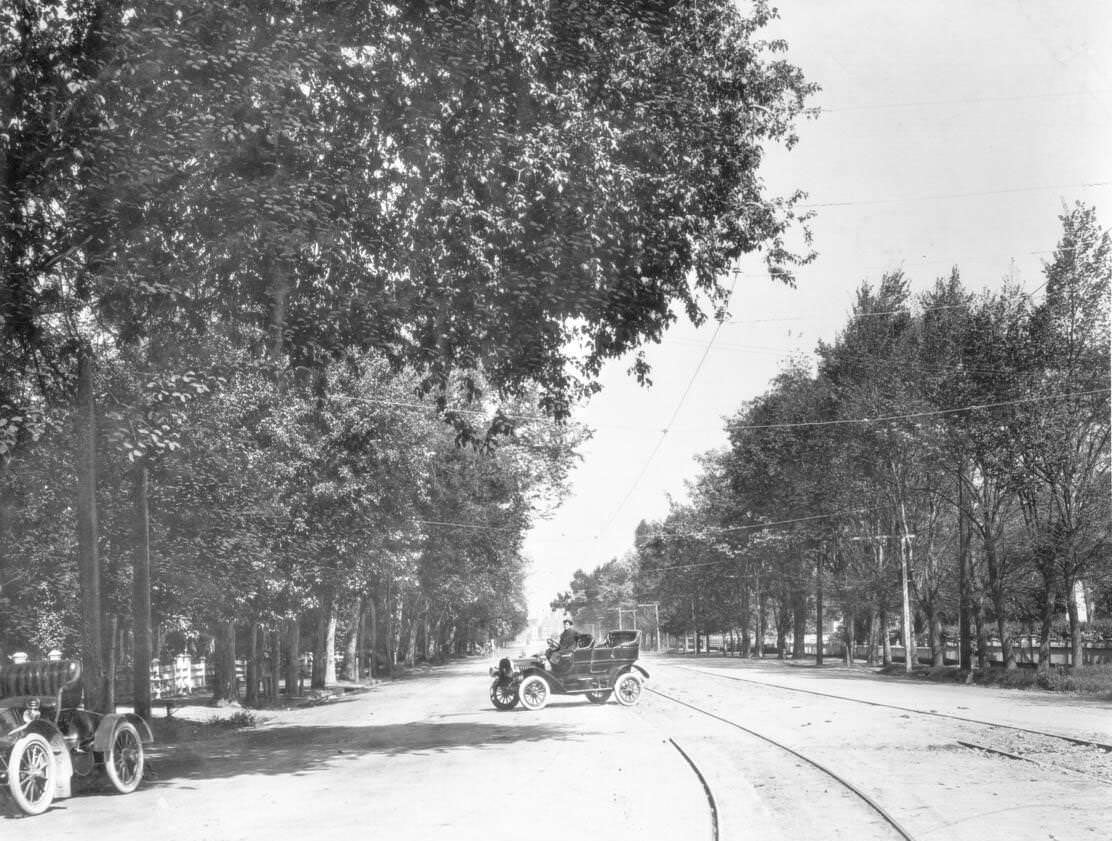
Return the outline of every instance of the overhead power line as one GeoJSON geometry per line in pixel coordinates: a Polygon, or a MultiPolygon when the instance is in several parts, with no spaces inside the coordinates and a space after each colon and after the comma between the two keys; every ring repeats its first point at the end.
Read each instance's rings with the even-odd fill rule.
{"type": "MultiPolygon", "coordinates": [[[[652,462],[661,448],[668,432],[672,427],[682,408],[698,375],[699,374],[722,327],[725,322],[719,321],[716,325],[714,331],[675,408],[669,420],[663,429],[656,444],[645,461],[638,475],[617,506],[606,521],[600,531],[600,535],[605,533],[614,520],[624,507],[642,480],[652,462]]],[[[732,295],[736,282],[736,276],[728,294],[732,295]]]]}
{"type": "Polygon", "coordinates": [[[461,528],[476,530],[504,532],[506,533],[515,531],[515,530],[502,527],[498,527],[482,524],[474,524],[416,519],[414,522],[427,525],[461,528]]]}
{"type": "Polygon", "coordinates": [[[753,430],[815,427],[854,424],[868,424],[950,414],[1051,400],[1061,400],[1107,393],[1112,389],[1100,389],[1076,393],[1038,396],[983,404],[976,404],[954,408],[875,417],[866,417],[817,421],[806,421],[763,424],[742,424],[730,426],[731,430],[753,430]]]}
{"type": "Polygon", "coordinates": [[[1054,92],[1008,96],[956,98],[952,99],[926,100],[884,103],[870,103],[850,105],[820,106],[818,110],[824,113],[836,113],[852,111],[921,107],[933,107],[960,104],[982,104],[994,102],[1008,102],[1092,96],[1105,96],[1112,94],[1112,90],[1104,89],[1090,90],[1081,89],[1073,91],[1054,92]]]}
{"type": "Polygon", "coordinates": [[[851,200],[802,204],[796,205],[803,209],[811,209],[896,203],[908,201],[928,201],[952,199],[1053,190],[1103,187],[1112,185],[1112,180],[1095,182],[1037,186],[1030,186],[971,192],[883,198],[879,199],[851,200]]]}

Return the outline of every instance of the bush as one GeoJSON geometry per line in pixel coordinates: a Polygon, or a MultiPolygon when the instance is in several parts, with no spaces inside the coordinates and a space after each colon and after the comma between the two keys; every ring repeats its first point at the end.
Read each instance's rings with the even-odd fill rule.
{"type": "MultiPolygon", "coordinates": [[[[1089,665],[1077,670],[1064,666],[1057,666],[1041,673],[1030,667],[1008,670],[998,667],[965,671],[950,667],[916,667],[911,674],[911,678],[941,683],[953,682],[1027,690],[1040,689],[1055,692],[1068,692],[1105,697],[1112,700],[1112,664],[1089,665]]],[[[878,669],[879,674],[895,677],[905,677],[902,663],[878,669]]]]}
{"type": "Polygon", "coordinates": [[[213,726],[230,729],[254,728],[258,723],[254,713],[247,710],[240,710],[229,716],[213,716],[208,723],[213,726]]]}
{"type": "Polygon", "coordinates": [[[1076,670],[1065,667],[1056,667],[1038,676],[1038,685],[1051,691],[1077,692],[1084,694],[1112,695],[1112,664],[1087,666],[1076,670]]]}

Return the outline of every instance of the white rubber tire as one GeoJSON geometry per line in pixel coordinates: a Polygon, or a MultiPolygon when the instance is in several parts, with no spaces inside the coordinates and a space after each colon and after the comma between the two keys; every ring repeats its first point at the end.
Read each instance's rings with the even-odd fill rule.
{"type": "Polygon", "coordinates": [[[547,703],[551,692],[548,682],[541,675],[532,674],[522,680],[518,688],[518,697],[521,704],[527,709],[534,711],[543,709],[547,703]]]}
{"type": "Polygon", "coordinates": [[[629,707],[637,704],[641,694],[643,681],[640,675],[632,671],[621,674],[615,683],[614,696],[619,704],[629,707]]]}

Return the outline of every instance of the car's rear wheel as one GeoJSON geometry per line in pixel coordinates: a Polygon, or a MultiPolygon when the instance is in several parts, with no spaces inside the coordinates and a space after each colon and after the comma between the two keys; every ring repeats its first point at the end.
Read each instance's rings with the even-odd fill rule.
{"type": "Polygon", "coordinates": [[[55,793],[57,772],[49,742],[41,735],[33,733],[20,738],[13,746],[8,759],[8,785],[11,796],[22,811],[30,815],[41,814],[49,808],[55,793]]]}
{"type": "Polygon", "coordinates": [[[527,677],[521,682],[518,688],[518,696],[523,706],[534,711],[542,709],[547,703],[550,693],[548,682],[543,677],[534,674],[527,677]]]}
{"type": "Polygon", "coordinates": [[[109,748],[105,753],[104,760],[105,771],[113,787],[120,793],[125,794],[133,792],[139,785],[143,777],[145,762],[144,751],[140,736],[134,724],[121,720],[115,728],[109,748]]]}
{"type": "Polygon", "coordinates": [[[490,698],[496,709],[503,710],[507,710],[511,709],[517,705],[519,698],[518,693],[511,682],[503,683],[500,679],[496,679],[492,684],[490,690],[490,698]]]}
{"type": "Polygon", "coordinates": [[[641,677],[634,672],[628,672],[619,676],[614,688],[615,697],[619,704],[626,706],[632,706],[636,704],[640,697],[643,683],[641,677]]]}
{"type": "Polygon", "coordinates": [[[606,703],[612,694],[612,690],[587,691],[586,695],[589,701],[595,704],[602,704],[606,703]]]}

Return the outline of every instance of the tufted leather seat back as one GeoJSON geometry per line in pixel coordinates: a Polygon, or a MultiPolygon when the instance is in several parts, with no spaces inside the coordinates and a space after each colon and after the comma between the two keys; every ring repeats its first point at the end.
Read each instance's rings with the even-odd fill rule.
{"type": "Polygon", "coordinates": [[[54,696],[65,690],[75,687],[80,678],[81,672],[80,662],[75,660],[59,660],[57,661],[31,661],[15,664],[7,664],[0,666],[0,697],[8,697],[25,695],[54,696]]]}

